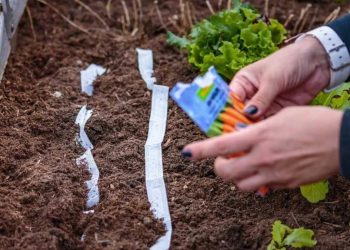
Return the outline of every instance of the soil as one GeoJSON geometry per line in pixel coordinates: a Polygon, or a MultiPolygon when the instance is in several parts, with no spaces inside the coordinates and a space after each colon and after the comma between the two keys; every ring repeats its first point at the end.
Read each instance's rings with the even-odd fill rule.
{"type": "MultiPolygon", "coordinates": [[[[159,82],[171,87],[178,81],[189,81],[198,73],[188,65],[185,55],[165,43],[165,32],[160,23],[152,1],[143,1],[143,27],[133,36],[122,31],[123,27],[121,20],[123,13],[120,0],[113,1],[109,17],[106,10],[106,1],[84,1],[105,20],[110,27],[109,31],[88,11],[72,1],[65,0],[49,1],[59,11],[82,27],[89,29],[89,35],[70,25],[51,9],[35,0],[29,0],[29,9],[32,15],[36,39],[30,25],[28,14],[24,16],[18,31],[17,46],[9,62],[0,90],[0,249],[148,249],[165,232],[162,223],[154,219],[149,209],[144,180],[144,146],[147,135],[151,97],[138,73],[135,57],[135,47],[149,48],[154,51],[156,75],[159,82]],[[73,123],[79,110],[84,103],[93,109],[93,116],[87,125],[87,133],[95,146],[93,153],[100,172],[99,186],[101,194],[101,201],[94,209],[94,214],[84,214],[87,190],[84,183],[89,177],[85,168],[76,166],[75,159],[83,153],[75,140],[78,129],[73,123]],[[92,62],[108,68],[108,73],[96,80],[94,97],[84,96],[80,90],[80,71],[86,68],[92,62]],[[56,91],[62,93],[61,98],[54,95],[56,91]]],[[[230,184],[224,183],[214,175],[211,161],[196,163],[186,161],[180,155],[181,147],[190,142],[205,137],[174,103],[170,102],[168,127],[163,150],[164,172],[173,226],[172,249],[265,249],[270,240],[271,225],[277,218],[292,227],[303,226],[314,230],[318,244],[316,249],[346,249],[350,243],[350,183],[339,177],[331,180],[331,189],[326,201],[313,205],[302,198],[298,190],[275,192],[266,198],[261,198],[251,193],[243,193],[230,184]]],[[[303,30],[323,23],[327,16],[340,4],[343,12],[350,10],[350,4],[325,1],[312,1],[310,20],[303,30]]],[[[309,1],[276,1],[271,1],[270,14],[284,22],[292,12],[297,16],[309,1]]],[[[167,0],[158,2],[164,20],[179,13],[178,1],[167,0]]],[[[198,19],[210,15],[204,0],[192,0],[193,11],[198,19]]],[[[253,0],[253,5],[263,10],[264,0],[253,0]]],[[[296,19],[287,27],[293,31],[296,19]]],[[[169,22],[164,23],[171,29],[177,31],[169,22]]],[[[215,9],[220,1],[212,1],[215,9]]],[[[126,1],[131,9],[133,1],[126,1]]]]}

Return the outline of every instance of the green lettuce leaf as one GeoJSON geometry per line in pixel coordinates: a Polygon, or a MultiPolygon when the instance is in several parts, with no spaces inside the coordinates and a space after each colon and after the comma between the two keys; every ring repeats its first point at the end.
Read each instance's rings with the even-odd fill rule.
{"type": "Polygon", "coordinates": [[[343,110],[349,108],[350,108],[350,100],[349,102],[350,97],[349,92],[350,94],[350,83],[344,83],[339,87],[328,93],[324,92],[320,92],[316,98],[311,102],[311,105],[326,106],[335,109],[343,110]]]}
{"type": "Polygon", "coordinates": [[[177,36],[171,32],[168,32],[167,35],[168,36],[167,41],[170,45],[173,45],[178,47],[182,49],[187,48],[188,45],[189,47],[190,41],[188,39],[177,36]]]}
{"type": "Polygon", "coordinates": [[[283,246],[283,241],[285,237],[286,233],[291,231],[291,229],[285,225],[284,225],[280,222],[282,221],[276,220],[273,225],[272,236],[274,242],[279,246],[283,246]]]}
{"type": "Polygon", "coordinates": [[[300,189],[303,196],[305,198],[311,203],[317,203],[327,198],[326,197],[326,196],[329,191],[329,185],[328,181],[322,181],[320,182],[308,185],[301,186],[300,189]]]}
{"type": "Polygon", "coordinates": [[[312,239],[314,234],[315,233],[311,230],[302,228],[297,228],[299,229],[294,229],[291,234],[290,234],[284,239],[283,244],[283,245],[292,247],[297,248],[314,247],[317,243],[318,242],[312,239]]]}

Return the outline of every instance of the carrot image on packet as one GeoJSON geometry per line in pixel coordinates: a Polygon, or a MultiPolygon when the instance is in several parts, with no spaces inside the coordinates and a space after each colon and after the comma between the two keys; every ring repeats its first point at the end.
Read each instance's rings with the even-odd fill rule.
{"type": "MultiPolygon", "coordinates": [[[[211,67],[205,75],[197,77],[192,84],[177,83],[170,93],[171,97],[199,127],[208,137],[213,137],[234,132],[240,129],[239,126],[244,125],[248,126],[254,123],[243,114],[244,104],[235,94],[231,92],[227,84],[217,72],[214,67],[211,67]]],[[[269,191],[268,187],[263,187],[258,190],[258,194],[263,197],[266,196],[269,191]]],[[[244,152],[228,157],[238,157],[244,155],[244,152]]]]}

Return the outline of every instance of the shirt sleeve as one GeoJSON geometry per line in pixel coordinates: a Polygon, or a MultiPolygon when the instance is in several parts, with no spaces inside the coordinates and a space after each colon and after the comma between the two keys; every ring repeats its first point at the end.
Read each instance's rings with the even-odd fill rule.
{"type": "Polygon", "coordinates": [[[340,165],[341,173],[345,178],[350,179],[350,110],[346,110],[344,113],[341,126],[340,141],[340,165]]]}
{"type": "MultiPolygon", "coordinates": [[[[350,14],[348,14],[334,21],[327,25],[335,31],[345,44],[347,46],[349,53],[350,51],[350,14]]],[[[350,81],[350,78],[347,80],[350,81]]]]}

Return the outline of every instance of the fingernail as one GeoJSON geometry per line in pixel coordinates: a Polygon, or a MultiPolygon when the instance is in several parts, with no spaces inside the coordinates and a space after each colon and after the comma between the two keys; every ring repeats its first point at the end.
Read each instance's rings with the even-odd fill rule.
{"type": "Polygon", "coordinates": [[[253,115],[257,114],[258,110],[259,109],[255,106],[250,106],[246,108],[244,112],[249,115],[253,115]]]}
{"type": "Polygon", "coordinates": [[[244,123],[238,122],[236,125],[237,129],[239,130],[244,129],[248,127],[248,125],[244,123]]]}
{"type": "Polygon", "coordinates": [[[184,158],[191,158],[192,156],[192,152],[187,150],[182,150],[181,153],[184,158]]]}

